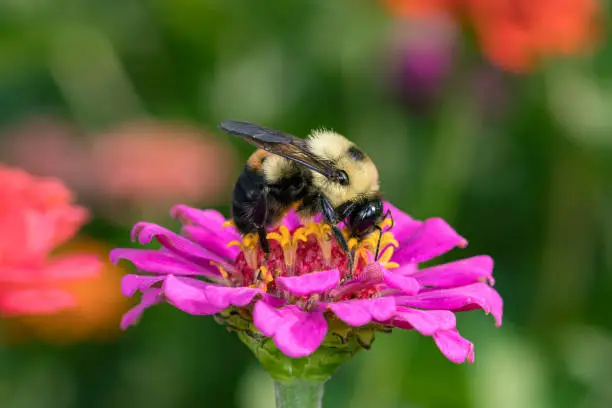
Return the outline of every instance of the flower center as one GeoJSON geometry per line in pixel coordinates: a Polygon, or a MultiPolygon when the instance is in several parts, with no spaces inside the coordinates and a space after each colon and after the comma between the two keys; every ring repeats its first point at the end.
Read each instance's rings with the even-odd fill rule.
{"type": "MultiPolygon", "coordinates": [[[[275,296],[286,297],[284,291],[276,285],[275,278],[280,277],[300,276],[306,274],[337,268],[341,275],[341,284],[349,284],[356,289],[349,294],[342,290],[342,297],[373,297],[378,291],[372,284],[364,285],[365,280],[371,281],[366,266],[373,263],[377,246],[380,250],[378,263],[388,269],[397,268],[397,264],[390,261],[395,248],[400,246],[390,231],[380,234],[377,230],[361,241],[354,238],[348,240],[348,246],[355,259],[352,273],[348,269],[348,256],[342,249],[333,235],[330,226],[326,224],[312,222],[291,231],[284,225],[268,233],[267,237],[270,243],[270,252],[266,261],[264,252],[260,248],[257,234],[246,234],[241,241],[232,241],[228,246],[239,246],[241,250],[236,258],[232,272],[221,270],[222,274],[231,286],[242,286],[257,287],[275,296]]],[[[381,228],[389,227],[390,220],[382,223],[381,228]]],[[[346,228],[343,233],[347,239],[350,233],[346,228]]]]}

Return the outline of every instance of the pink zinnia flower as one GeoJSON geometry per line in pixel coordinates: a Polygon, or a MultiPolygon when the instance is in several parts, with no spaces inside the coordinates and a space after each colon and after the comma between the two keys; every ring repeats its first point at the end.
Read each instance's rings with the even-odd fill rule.
{"type": "Polygon", "coordinates": [[[100,260],[94,255],[77,253],[49,258],[49,253],[72,237],[86,220],[87,212],[84,208],[70,204],[72,200],[70,192],[59,180],[36,178],[21,170],[0,166],[0,251],[0,316],[4,317],[17,315],[54,313],[75,305],[75,299],[58,284],[65,279],[80,278],[96,274],[101,266],[100,260]]]}
{"type": "Polygon", "coordinates": [[[381,256],[375,262],[373,254],[378,238],[376,233],[362,242],[348,241],[358,260],[353,274],[347,274],[347,256],[331,236],[329,226],[321,223],[302,224],[293,211],[286,216],[281,227],[267,234],[272,244],[267,268],[255,237],[248,235],[243,238],[218,211],[200,210],[180,205],[173,208],[172,214],[184,224],[181,236],[156,224],[140,223],[133,228],[133,238],[141,244],[147,244],[155,239],[162,245],[162,249],[114,249],[110,256],[115,262],[122,258],[131,261],[140,272],[125,276],[121,285],[126,297],[142,291],[142,301],[125,315],[122,322],[124,328],[134,324],[146,308],[164,301],[187,313],[195,315],[216,315],[217,319],[239,332],[242,340],[253,338],[263,344],[270,337],[281,352],[292,358],[308,356],[327,344],[369,347],[375,331],[390,331],[393,327],[416,330],[423,335],[432,337],[443,354],[454,363],[474,360],[473,345],[457,332],[454,312],[479,309],[492,314],[499,327],[502,316],[502,299],[491,286],[493,262],[489,256],[478,256],[422,269],[417,266],[467,242],[440,218],[417,221],[386,202],[385,207],[391,210],[395,224],[390,232],[382,234],[381,256]]]}

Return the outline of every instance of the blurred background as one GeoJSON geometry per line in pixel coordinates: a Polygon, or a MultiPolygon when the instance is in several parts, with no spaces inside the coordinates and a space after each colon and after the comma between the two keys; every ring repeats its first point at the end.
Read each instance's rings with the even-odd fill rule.
{"type": "MultiPolygon", "coordinates": [[[[471,242],[469,247],[446,258],[487,253],[495,258],[496,287],[505,300],[504,326],[496,330],[492,318],[476,311],[458,316],[461,333],[475,343],[476,364],[459,366],[446,361],[432,340],[411,332],[379,335],[374,346],[340,369],[326,387],[325,407],[592,408],[612,407],[612,115],[612,38],[606,28],[610,2],[591,0],[388,0],[234,1],[221,0],[1,0],[0,5],[0,161],[36,175],[59,177],[76,195],[77,202],[91,210],[94,217],[62,251],[88,250],[106,258],[109,248],[130,245],[129,230],[134,221],[147,220],[177,227],[167,212],[174,203],[217,208],[227,215],[233,182],[252,148],[215,130],[221,119],[247,120],[303,136],[313,127],[330,127],[357,142],[378,164],[385,197],[416,218],[442,216],[471,242]]],[[[79,307],[48,317],[16,317],[0,321],[0,408],[115,408],[272,407],[272,384],[245,346],[210,318],[189,316],[164,304],[149,310],[138,327],[120,333],[118,321],[133,301],[122,297],[118,285],[123,271],[107,263],[100,277],[74,283],[69,289],[80,300],[79,307]]]]}

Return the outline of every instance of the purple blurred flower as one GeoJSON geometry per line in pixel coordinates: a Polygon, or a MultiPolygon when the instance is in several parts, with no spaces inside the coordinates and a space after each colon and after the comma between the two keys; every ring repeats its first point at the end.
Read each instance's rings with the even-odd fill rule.
{"type": "MultiPolygon", "coordinates": [[[[375,262],[372,254],[378,239],[377,234],[361,242],[351,239],[349,244],[357,259],[354,273],[350,277],[347,271],[347,258],[331,235],[329,226],[321,223],[302,225],[293,211],[288,214],[279,228],[268,234],[271,244],[271,254],[266,268],[255,236],[249,235],[243,237],[215,210],[201,210],[180,205],[173,208],[172,214],[184,224],[181,235],[151,223],[138,223],[133,230],[133,239],[144,245],[155,239],[162,245],[162,249],[114,249],[111,254],[112,260],[128,259],[140,272],[125,276],[121,285],[126,297],[142,291],[141,303],[124,315],[121,327],[126,328],[136,322],[146,308],[165,301],[192,315],[222,315],[230,309],[251,324],[258,335],[272,338],[277,348],[292,359],[307,356],[315,352],[329,336],[341,337],[344,345],[363,328],[369,327],[376,331],[389,331],[393,327],[416,330],[423,335],[432,337],[443,354],[454,363],[474,360],[473,345],[457,332],[454,312],[479,309],[492,314],[499,327],[502,316],[502,299],[491,286],[493,262],[489,256],[478,256],[422,269],[417,266],[468,242],[439,217],[419,222],[386,202],[384,206],[392,211],[394,222],[393,231],[382,235],[380,259],[375,262]]],[[[358,340],[360,346],[367,347],[362,336],[358,340]]]]}
{"type": "Polygon", "coordinates": [[[412,109],[419,111],[426,110],[438,101],[447,78],[454,65],[457,29],[449,20],[435,17],[434,18],[402,21],[392,49],[391,74],[391,86],[398,97],[412,109]]]}

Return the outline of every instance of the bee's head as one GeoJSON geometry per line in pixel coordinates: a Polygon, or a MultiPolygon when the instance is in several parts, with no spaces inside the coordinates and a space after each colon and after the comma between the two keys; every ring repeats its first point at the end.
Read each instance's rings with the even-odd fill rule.
{"type": "Polygon", "coordinates": [[[336,180],[330,180],[319,174],[313,173],[313,182],[331,202],[336,207],[345,202],[354,200],[358,197],[375,193],[379,191],[378,172],[376,167],[370,158],[354,144],[344,137],[334,132],[323,130],[313,131],[308,141],[310,151],[319,158],[330,162],[341,171],[336,180]]]}
{"type": "Polygon", "coordinates": [[[383,213],[383,204],[381,198],[378,196],[374,196],[363,201],[358,202],[347,216],[346,223],[352,235],[361,238],[366,236],[373,231],[374,227],[382,222],[385,217],[383,213]]]}

